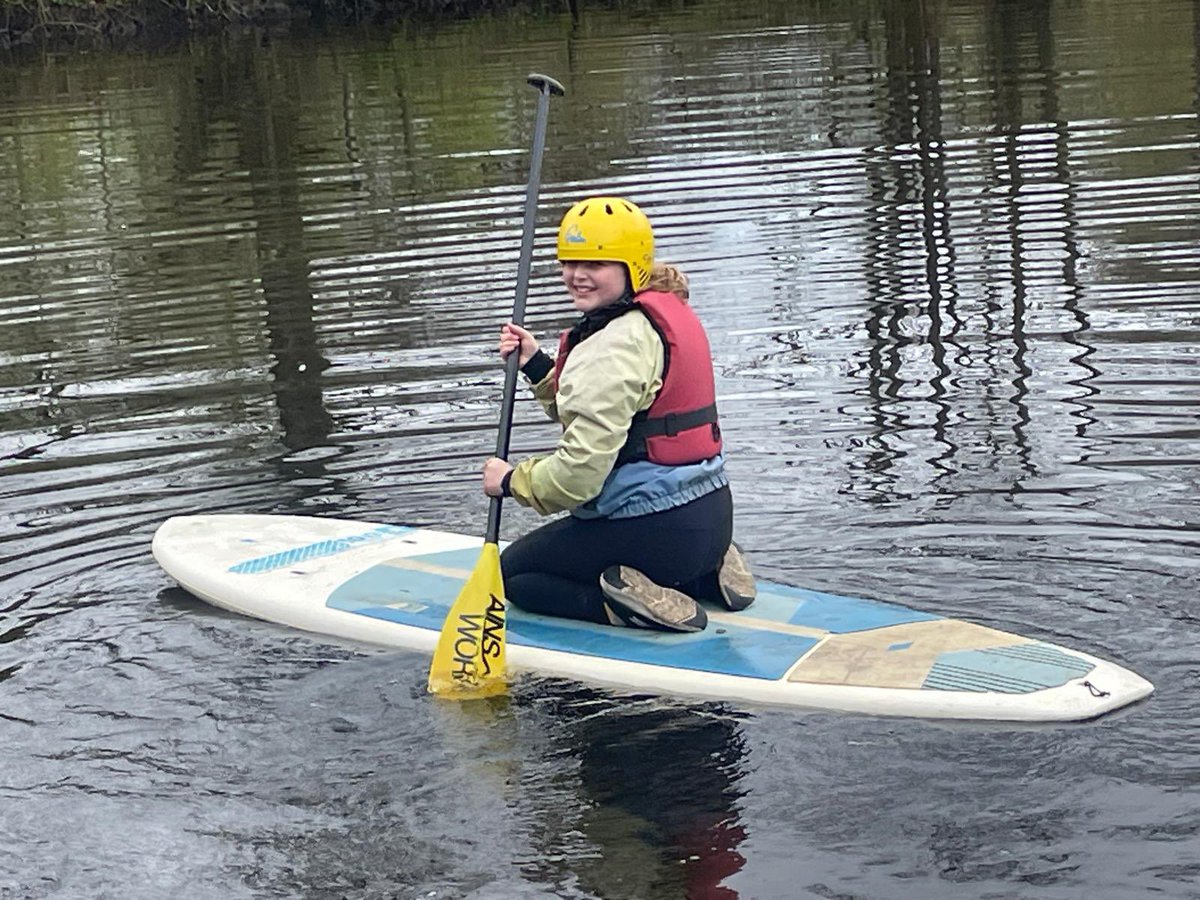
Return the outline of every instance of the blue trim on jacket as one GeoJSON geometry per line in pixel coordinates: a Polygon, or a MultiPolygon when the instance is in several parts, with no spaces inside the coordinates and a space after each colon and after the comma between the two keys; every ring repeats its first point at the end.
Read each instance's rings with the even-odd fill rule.
{"type": "Polygon", "coordinates": [[[691,502],[728,485],[723,456],[719,454],[699,463],[676,466],[661,465],[647,460],[637,461],[615,467],[609,474],[599,494],[591,500],[571,510],[571,514],[581,518],[600,518],[621,519],[661,512],[691,502]]]}

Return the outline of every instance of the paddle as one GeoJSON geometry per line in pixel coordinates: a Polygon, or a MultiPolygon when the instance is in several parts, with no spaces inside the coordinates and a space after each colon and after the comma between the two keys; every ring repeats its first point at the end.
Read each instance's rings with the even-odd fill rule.
{"type": "MultiPolygon", "coordinates": [[[[506,687],[505,658],[505,602],[498,543],[502,499],[493,497],[490,504],[485,541],[479,560],[445,619],[432,660],[428,682],[429,692],[456,699],[483,697],[504,691],[506,687]]],[[[527,82],[539,91],[514,305],[511,321],[519,326],[523,323],[532,257],[535,217],[550,95],[564,95],[563,86],[551,77],[534,73],[528,76],[527,82]]],[[[512,352],[506,362],[504,388],[495,456],[505,460],[508,454],[520,353],[512,352]]]]}

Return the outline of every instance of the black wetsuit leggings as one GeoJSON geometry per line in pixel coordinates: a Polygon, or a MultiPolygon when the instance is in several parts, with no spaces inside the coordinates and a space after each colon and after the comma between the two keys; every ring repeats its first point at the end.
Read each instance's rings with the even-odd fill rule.
{"type": "Polygon", "coordinates": [[[520,538],[502,552],[501,562],[507,600],[527,611],[607,624],[599,582],[599,575],[612,564],[635,567],[658,584],[675,587],[699,600],[717,600],[717,571],[732,538],[732,499],[727,486],[689,503],[662,512],[622,519],[562,517],[520,538]]]}

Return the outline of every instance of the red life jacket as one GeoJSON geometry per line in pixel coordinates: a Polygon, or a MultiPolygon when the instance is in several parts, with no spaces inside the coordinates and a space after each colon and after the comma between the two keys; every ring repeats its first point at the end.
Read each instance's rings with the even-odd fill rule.
{"type": "MultiPolygon", "coordinates": [[[[663,342],[664,349],[663,384],[650,407],[634,416],[626,442],[619,453],[616,466],[643,458],[664,465],[681,465],[700,462],[721,453],[722,445],[715,399],[715,383],[709,343],[702,325],[690,306],[674,294],[648,290],[635,295],[634,303],[647,317],[663,342]]],[[[571,348],[568,329],[562,332],[554,372],[556,386],[571,348]]]]}

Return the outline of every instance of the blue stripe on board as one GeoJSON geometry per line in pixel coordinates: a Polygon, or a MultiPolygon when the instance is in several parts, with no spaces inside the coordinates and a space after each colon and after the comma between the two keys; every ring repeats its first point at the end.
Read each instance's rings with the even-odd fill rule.
{"type": "Polygon", "coordinates": [[[935,620],[943,617],[886,602],[830,594],[794,587],[763,583],[759,590],[759,598],[752,610],[754,615],[760,615],[759,608],[770,603],[772,599],[788,603],[788,614],[784,621],[790,624],[822,629],[835,634],[851,633],[902,624],[935,620]]]}
{"type": "MultiPolygon", "coordinates": [[[[508,621],[509,643],[624,661],[765,679],[780,679],[795,661],[818,642],[810,637],[723,625],[692,636],[603,626],[529,614],[510,606],[508,621]]],[[[382,564],[366,570],[337,588],[326,602],[328,607],[384,620],[435,630],[440,628],[446,614],[464,584],[461,579],[382,564]]],[[[437,564],[459,566],[447,558],[452,554],[436,554],[437,564]]],[[[426,556],[421,561],[433,562],[436,556],[426,556]]],[[[473,562],[478,556],[478,550],[470,552],[473,562]]]]}
{"type": "Polygon", "coordinates": [[[1059,686],[1089,673],[1095,666],[1090,662],[1051,645],[1032,642],[1024,644],[982,649],[958,651],[942,654],[931,668],[922,686],[926,689],[940,690],[1021,694],[1059,686]]]}
{"type": "Polygon", "coordinates": [[[818,642],[813,638],[727,625],[712,627],[693,636],[568,622],[548,617],[512,615],[509,626],[513,642],[616,660],[738,676],[775,680],[782,678],[794,663],[818,642]]]}
{"type": "Polygon", "coordinates": [[[416,570],[399,568],[382,563],[364,571],[346,581],[332,592],[326,602],[326,607],[353,612],[375,607],[402,604],[409,610],[423,609],[420,620],[406,623],[439,630],[446,613],[464,584],[465,580],[416,570]]]}
{"type": "Polygon", "coordinates": [[[283,568],[312,559],[335,555],[365,544],[378,541],[411,531],[411,527],[383,525],[366,532],[342,538],[326,540],[274,553],[242,562],[230,567],[227,571],[237,574],[257,574],[283,568]]]}
{"type": "MultiPolygon", "coordinates": [[[[747,613],[753,617],[840,634],[868,630],[900,624],[937,620],[940,616],[881,601],[847,597],[760,581],[758,597],[747,613]]],[[[419,561],[464,571],[464,576],[474,568],[479,556],[478,547],[420,556],[419,561]]]]}
{"type": "MultiPolygon", "coordinates": [[[[780,679],[799,658],[818,643],[816,638],[732,625],[713,626],[698,635],[677,635],[634,629],[620,629],[532,615],[510,606],[509,639],[513,643],[618,660],[769,679],[780,679]]],[[[463,578],[428,573],[384,563],[355,576],[336,589],[327,601],[327,607],[437,631],[462,587],[465,577],[478,564],[479,547],[416,556],[412,561],[460,571],[463,578]]],[[[836,633],[848,633],[914,622],[937,620],[939,616],[883,602],[835,595],[763,582],[749,616],[836,633]]]]}

